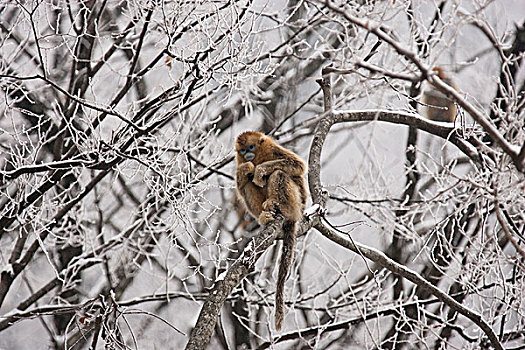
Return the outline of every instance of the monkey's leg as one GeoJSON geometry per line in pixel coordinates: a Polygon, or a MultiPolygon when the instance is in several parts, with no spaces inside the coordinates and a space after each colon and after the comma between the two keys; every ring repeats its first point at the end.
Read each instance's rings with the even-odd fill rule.
{"type": "Polygon", "coordinates": [[[288,174],[280,170],[275,170],[270,176],[267,183],[267,200],[264,202],[262,207],[263,211],[259,217],[259,221],[261,224],[265,224],[270,221],[274,220],[274,214],[281,214],[287,219],[294,221],[298,221],[302,215],[302,208],[301,195],[298,186],[288,174]]]}
{"type": "MultiPolygon", "coordinates": [[[[254,218],[258,219],[263,211],[263,204],[266,199],[266,188],[261,188],[257,186],[252,183],[247,183],[242,189],[238,189],[238,192],[244,203],[247,210],[254,218]]],[[[258,222],[263,225],[267,223],[258,222]]]]}

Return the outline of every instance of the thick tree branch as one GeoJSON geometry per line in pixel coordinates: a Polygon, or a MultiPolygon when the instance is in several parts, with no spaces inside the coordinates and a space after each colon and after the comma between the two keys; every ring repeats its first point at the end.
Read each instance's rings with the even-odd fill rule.
{"type": "Polygon", "coordinates": [[[345,122],[372,121],[379,121],[405,125],[415,127],[421,130],[444,139],[450,142],[456,146],[466,155],[475,162],[481,161],[480,153],[473,144],[474,140],[470,142],[464,139],[458,134],[458,130],[450,123],[437,122],[428,120],[422,117],[417,114],[400,111],[378,110],[335,111],[331,123],[333,124],[345,122]]]}

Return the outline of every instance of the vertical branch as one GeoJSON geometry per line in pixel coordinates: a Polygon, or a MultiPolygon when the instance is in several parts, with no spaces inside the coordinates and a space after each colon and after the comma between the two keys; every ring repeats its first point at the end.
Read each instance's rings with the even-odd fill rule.
{"type": "Polygon", "coordinates": [[[320,158],[324,142],[329,131],[334,122],[333,117],[333,102],[331,82],[330,72],[329,74],[325,67],[322,71],[322,78],[316,81],[320,86],[323,93],[324,107],[324,113],[316,128],[310,149],[308,160],[308,180],[309,188],[314,204],[319,204],[322,209],[326,204],[326,196],[323,192],[320,180],[321,161],[320,158]]]}

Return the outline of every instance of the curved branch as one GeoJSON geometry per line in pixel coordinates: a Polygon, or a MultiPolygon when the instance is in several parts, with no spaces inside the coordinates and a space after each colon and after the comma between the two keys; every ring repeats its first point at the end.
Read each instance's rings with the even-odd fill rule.
{"type": "Polygon", "coordinates": [[[468,140],[463,138],[457,133],[458,129],[455,128],[452,123],[437,122],[425,119],[417,114],[400,111],[378,110],[336,111],[331,124],[346,122],[369,121],[379,121],[416,127],[416,128],[449,141],[456,146],[466,155],[475,162],[479,162],[481,158],[479,152],[473,144],[476,140],[468,140]]]}

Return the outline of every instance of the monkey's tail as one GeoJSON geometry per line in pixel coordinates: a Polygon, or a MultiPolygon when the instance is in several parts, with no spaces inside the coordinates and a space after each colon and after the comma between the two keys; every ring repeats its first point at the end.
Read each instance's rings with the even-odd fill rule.
{"type": "Polygon", "coordinates": [[[277,330],[281,330],[283,325],[285,308],[284,297],[284,286],[294,258],[295,247],[296,243],[296,223],[287,219],[283,225],[283,243],[279,267],[276,287],[275,306],[275,327],[277,330]]]}

